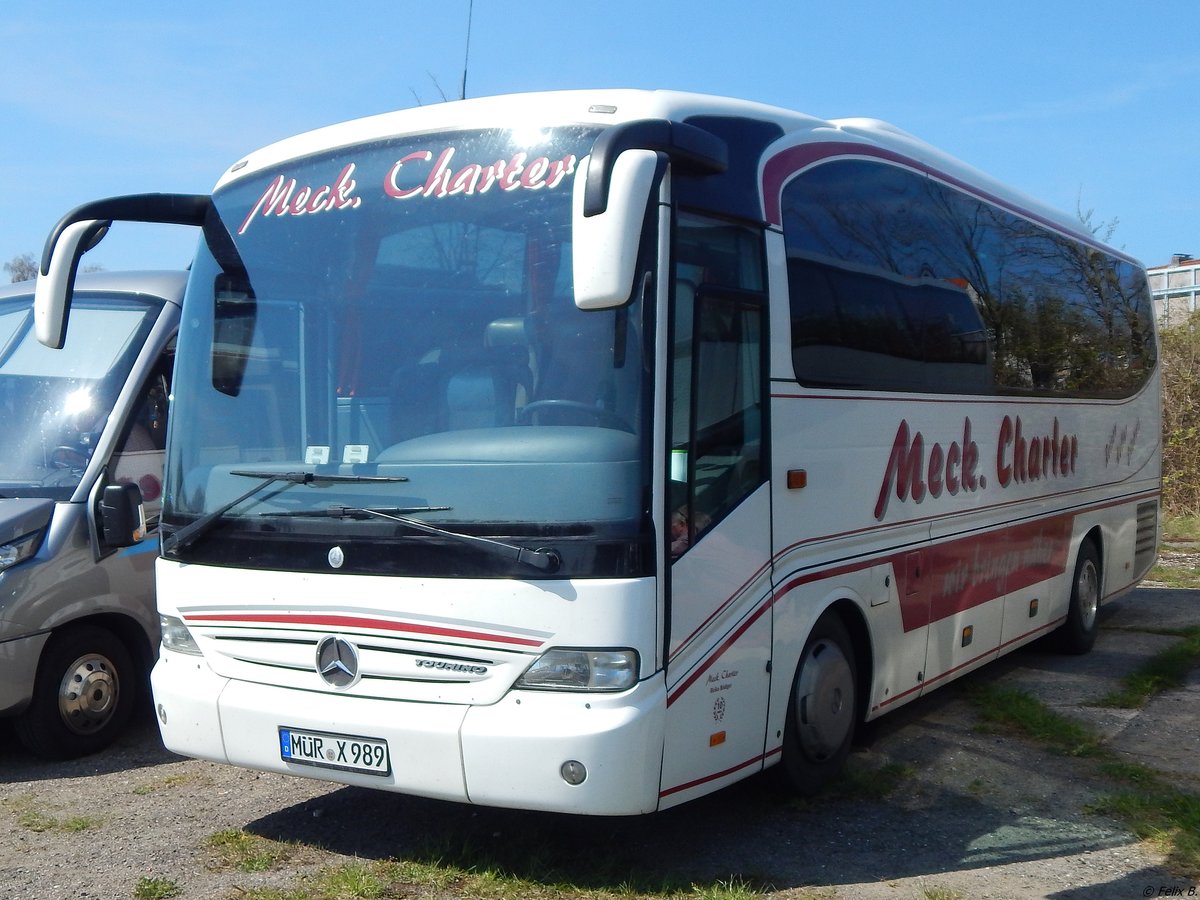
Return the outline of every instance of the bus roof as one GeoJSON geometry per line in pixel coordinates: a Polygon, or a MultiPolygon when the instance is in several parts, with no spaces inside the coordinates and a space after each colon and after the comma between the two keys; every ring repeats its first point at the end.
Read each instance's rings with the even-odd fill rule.
{"type": "Polygon", "coordinates": [[[784,135],[762,155],[764,160],[779,150],[799,144],[821,142],[862,143],[914,161],[928,170],[965,185],[1016,210],[1022,210],[1098,247],[1097,238],[1086,233],[1079,219],[1021,193],[896,126],[874,118],[856,117],[825,120],[776,106],[732,98],[668,90],[602,89],[499,95],[415,107],[334,124],[285,139],[251,153],[225,171],[215,188],[291,160],[320,152],[400,135],[459,129],[463,127],[516,129],[526,122],[532,127],[574,124],[605,126],[654,117],[680,122],[695,117],[742,117],[778,125],[784,135]]]}

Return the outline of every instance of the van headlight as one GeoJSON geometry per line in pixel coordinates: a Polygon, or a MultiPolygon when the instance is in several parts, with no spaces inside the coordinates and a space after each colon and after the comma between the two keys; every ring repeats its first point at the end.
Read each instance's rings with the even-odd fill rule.
{"type": "Polygon", "coordinates": [[[0,545],[0,572],[5,570],[33,556],[39,547],[43,531],[39,530],[19,537],[7,543],[0,545]]]}
{"type": "Polygon", "coordinates": [[[623,691],[633,686],[638,679],[639,659],[637,652],[631,649],[592,649],[554,648],[543,653],[517,681],[515,687],[529,689],[568,691],[623,691]]]}
{"type": "Polygon", "coordinates": [[[202,655],[202,652],[182,620],[174,616],[159,614],[160,621],[161,641],[164,648],[177,652],[192,655],[202,655]]]}

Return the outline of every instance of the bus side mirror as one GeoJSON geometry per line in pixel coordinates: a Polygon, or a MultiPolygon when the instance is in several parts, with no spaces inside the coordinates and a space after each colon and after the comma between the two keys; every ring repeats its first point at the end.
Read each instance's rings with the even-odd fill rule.
{"type": "Polygon", "coordinates": [[[38,341],[52,349],[61,349],[65,340],[67,320],[79,258],[99,242],[107,231],[109,223],[95,220],[73,222],[65,228],[52,247],[47,248],[49,259],[44,255],[35,285],[34,315],[35,333],[38,341]]]}
{"type": "Polygon", "coordinates": [[[35,287],[35,333],[38,341],[52,349],[61,349],[64,343],[75,277],[80,257],[99,243],[115,220],[167,224],[203,226],[211,208],[211,198],[207,195],[139,194],[104,199],[84,204],[64,215],[51,231],[45,246],[35,287]]]}
{"type": "Polygon", "coordinates": [[[575,304],[581,309],[606,309],[622,305],[631,298],[638,254],[641,245],[645,216],[658,163],[658,156],[654,151],[636,149],[623,151],[613,163],[605,207],[599,211],[586,209],[585,198],[589,178],[599,178],[599,173],[589,173],[592,157],[585,157],[575,178],[572,202],[572,262],[575,304]]]}
{"type": "Polygon", "coordinates": [[[116,548],[131,546],[141,542],[145,538],[147,529],[142,494],[136,483],[106,485],[100,500],[100,532],[106,545],[116,548]]]}

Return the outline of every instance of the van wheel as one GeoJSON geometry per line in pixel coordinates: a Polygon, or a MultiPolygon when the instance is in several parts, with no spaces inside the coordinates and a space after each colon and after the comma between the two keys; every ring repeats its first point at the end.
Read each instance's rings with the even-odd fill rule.
{"type": "Polygon", "coordinates": [[[31,705],[14,722],[16,732],[23,745],[33,754],[56,759],[69,759],[97,752],[112,742],[128,722],[136,697],[136,675],[133,659],[125,646],[110,630],[89,624],[54,634],[46,646],[39,664],[31,705]]]}
{"type": "Polygon", "coordinates": [[[848,633],[837,615],[826,613],[815,625],[804,648],[793,683],[785,724],[782,764],[790,784],[801,794],[813,794],[839,773],[850,750],[856,725],[858,702],[857,662],[848,633]]]}
{"type": "Polygon", "coordinates": [[[1095,643],[1098,631],[1098,614],[1101,591],[1101,570],[1098,553],[1092,540],[1085,540],[1080,546],[1071,589],[1071,595],[1066,620],[1058,630],[1056,637],[1059,648],[1064,652],[1072,654],[1081,654],[1089,652],[1095,643]]]}

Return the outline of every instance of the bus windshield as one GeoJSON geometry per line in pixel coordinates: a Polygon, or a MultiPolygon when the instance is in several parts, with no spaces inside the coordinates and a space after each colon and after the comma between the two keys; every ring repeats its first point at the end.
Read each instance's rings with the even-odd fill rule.
{"type": "Polygon", "coordinates": [[[173,423],[163,522],[168,532],[205,522],[176,547],[180,558],[236,565],[391,574],[537,577],[538,573],[461,535],[535,548],[553,547],[563,564],[556,577],[640,573],[648,563],[646,390],[647,342],[641,297],[615,310],[584,311],[575,307],[571,281],[571,190],[578,162],[589,150],[597,130],[567,127],[526,134],[508,130],[438,133],[358,145],[286,162],[228,184],[212,195],[220,225],[210,223],[189,284],[174,390],[189,395],[191,415],[173,423]]]}
{"type": "Polygon", "coordinates": [[[41,497],[67,501],[79,484],[119,394],[162,303],[88,295],[76,296],[64,349],[56,352],[38,343],[33,332],[33,298],[32,294],[0,300],[0,497],[41,497]]]}

